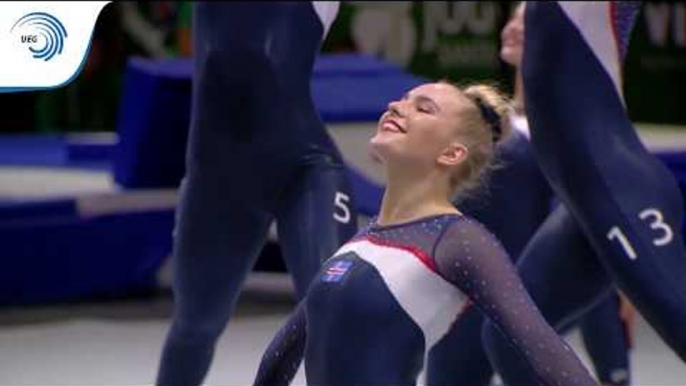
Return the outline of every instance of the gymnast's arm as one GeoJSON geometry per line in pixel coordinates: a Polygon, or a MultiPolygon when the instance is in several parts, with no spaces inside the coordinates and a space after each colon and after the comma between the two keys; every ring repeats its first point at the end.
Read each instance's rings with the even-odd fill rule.
{"type": "Polygon", "coordinates": [[[499,242],[479,223],[463,218],[451,224],[438,241],[434,253],[439,274],[457,286],[491,321],[534,371],[543,385],[596,385],[597,383],[571,349],[544,319],[524,288],[514,266],[499,242]]]}
{"type": "Polygon", "coordinates": [[[306,342],[306,297],[298,305],[285,324],[277,333],[264,353],[254,382],[254,386],[266,386],[289,385],[294,377],[303,359],[306,342]]]}

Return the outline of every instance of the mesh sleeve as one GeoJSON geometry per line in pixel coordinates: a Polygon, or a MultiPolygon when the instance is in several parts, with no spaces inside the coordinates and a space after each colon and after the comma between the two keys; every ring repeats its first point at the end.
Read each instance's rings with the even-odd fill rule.
{"type": "Polygon", "coordinates": [[[306,310],[305,303],[306,299],[303,299],[294,312],[272,340],[262,357],[253,386],[266,386],[289,385],[295,376],[302,361],[306,344],[306,310]]]}
{"type": "Polygon", "coordinates": [[[436,245],[434,252],[438,271],[446,279],[453,283],[484,313],[531,368],[543,385],[593,385],[597,383],[572,350],[544,319],[524,288],[513,264],[500,244],[480,223],[467,219],[462,219],[454,222],[448,226],[436,245]]]}

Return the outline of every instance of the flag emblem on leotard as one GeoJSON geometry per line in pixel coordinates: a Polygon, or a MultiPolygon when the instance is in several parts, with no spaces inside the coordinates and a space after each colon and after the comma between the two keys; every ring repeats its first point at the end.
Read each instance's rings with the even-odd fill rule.
{"type": "Polygon", "coordinates": [[[322,278],[323,282],[337,282],[343,279],[343,278],[349,269],[352,265],[352,261],[339,260],[327,267],[322,278]]]}

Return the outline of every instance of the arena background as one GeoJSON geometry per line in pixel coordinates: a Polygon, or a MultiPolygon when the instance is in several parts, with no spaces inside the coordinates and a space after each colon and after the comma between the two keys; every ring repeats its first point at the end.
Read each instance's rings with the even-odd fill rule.
{"type": "MultiPolygon", "coordinates": [[[[178,183],[182,174],[190,81],[191,33],[191,6],[190,2],[110,3],[99,16],[85,68],[71,84],[55,90],[0,94],[0,239],[5,250],[0,278],[0,385],[69,384],[151,384],[171,310],[168,258],[178,183]]],[[[510,2],[344,2],[323,49],[319,70],[313,82],[313,94],[324,119],[349,164],[361,200],[362,222],[376,209],[384,180],[379,167],[368,159],[364,144],[382,107],[402,90],[425,79],[448,78],[456,81],[485,80],[495,82],[511,91],[513,74],[498,57],[499,34],[513,6],[510,2]]],[[[630,115],[647,144],[671,169],[686,189],[686,108],[686,2],[645,4],[635,30],[625,69],[625,94],[630,115]]],[[[280,259],[277,234],[273,233],[243,294],[237,316],[223,338],[208,384],[245,384],[251,381],[261,350],[293,304],[292,289],[280,259]]],[[[636,384],[682,384],[686,369],[641,319],[637,328],[637,343],[632,356],[636,384]]],[[[567,338],[576,347],[582,347],[575,332],[567,338]]],[[[301,373],[295,383],[304,383],[301,373]]]]}

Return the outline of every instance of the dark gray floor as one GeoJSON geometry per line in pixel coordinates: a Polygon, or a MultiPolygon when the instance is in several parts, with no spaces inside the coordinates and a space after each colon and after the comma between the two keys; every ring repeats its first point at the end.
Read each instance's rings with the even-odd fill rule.
{"type": "MultiPolygon", "coordinates": [[[[153,382],[161,345],[168,326],[172,308],[171,299],[168,294],[152,298],[36,307],[0,308],[0,385],[149,385],[153,382]]],[[[206,381],[207,385],[244,385],[251,384],[262,350],[294,305],[290,283],[285,277],[264,277],[256,276],[251,278],[241,298],[234,318],[219,343],[214,364],[206,381]]],[[[641,319],[638,324],[636,334],[636,348],[632,354],[635,385],[684,385],[686,380],[686,368],[641,319]]],[[[588,364],[586,357],[577,334],[573,334],[566,338],[588,364]]],[[[302,368],[293,384],[304,385],[302,368]]]]}

